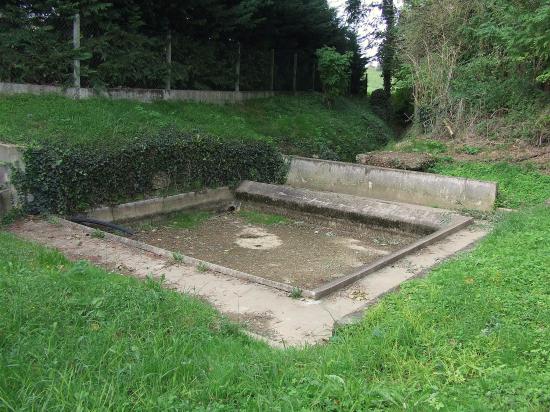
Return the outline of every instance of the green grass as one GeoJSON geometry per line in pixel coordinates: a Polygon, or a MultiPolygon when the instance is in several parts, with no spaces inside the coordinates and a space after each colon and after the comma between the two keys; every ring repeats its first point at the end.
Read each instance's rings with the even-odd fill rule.
{"type": "Polygon", "coordinates": [[[373,68],[369,68],[367,69],[368,81],[367,86],[369,95],[372,91],[373,91],[377,89],[382,89],[383,87],[383,79],[381,70],[378,70],[373,68]]]}
{"type": "Polygon", "coordinates": [[[295,287],[293,287],[291,292],[289,296],[294,299],[299,299],[301,298],[303,293],[302,289],[295,287]]]}
{"type": "Polygon", "coordinates": [[[94,229],[91,234],[90,236],[93,238],[100,239],[104,239],[105,237],[105,232],[99,229],[94,229]]]}
{"type": "Polygon", "coordinates": [[[170,217],[169,221],[165,225],[172,228],[179,229],[191,229],[195,228],[203,222],[210,218],[212,215],[212,213],[205,211],[195,211],[193,212],[184,212],[176,214],[170,217]]]}
{"type": "Polygon", "coordinates": [[[172,257],[173,258],[175,262],[180,263],[185,263],[185,259],[184,255],[179,252],[173,252],[172,257]]]}
{"type": "Polygon", "coordinates": [[[201,262],[196,266],[196,270],[201,273],[204,272],[208,271],[208,266],[205,262],[201,262]]]}
{"type": "Polygon", "coordinates": [[[468,162],[459,162],[439,161],[433,169],[433,171],[440,174],[465,177],[475,179],[493,181],[498,182],[498,190],[496,206],[510,208],[516,208],[524,206],[536,205],[550,198],[550,176],[539,173],[535,168],[501,162],[502,163],[468,162]]]}
{"type": "Polygon", "coordinates": [[[70,263],[57,252],[25,242],[0,231],[0,409],[15,410],[236,410],[467,410],[548,410],[550,406],[550,301],[549,297],[550,271],[550,207],[540,206],[509,215],[474,251],[463,254],[432,271],[428,277],[405,283],[399,292],[393,293],[368,310],[360,324],[339,329],[329,344],[302,349],[276,350],[247,337],[204,302],[163,288],[159,283],[118,276],[81,262],[70,263]]]}
{"type": "Polygon", "coordinates": [[[289,222],[289,221],[286,217],[279,215],[259,212],[255,211],[241,210],[239,212],[239,216],[243,217],[247,222],[253,224],[268,225],[285,224],[289,222]]]}
{"type": "Polygon", "coordinates": [[[130,140],[138,135],[155,133],[162,128],[173,127],[187,132],[208,134],[230,139],[258,139],[276,143],[286,154],[317,155],[324,157],[337,157],[343,160],[354,160],[355,154],[380,147],[392,136],[391,130],[371,112],[365,99],[339,99],[332,111],[323,106],[321,95],[311,94],[299,96],[281,96],[273,98],[256,100],[236,105],[218,105],[184,102],[165,102],[145,103],[97,98],[77,101],[54,95],[38,96],[26,95],[0,96],[0,141],[25,144],[50,140],[82,144],[94,143],[104,145],[130,140]]]}

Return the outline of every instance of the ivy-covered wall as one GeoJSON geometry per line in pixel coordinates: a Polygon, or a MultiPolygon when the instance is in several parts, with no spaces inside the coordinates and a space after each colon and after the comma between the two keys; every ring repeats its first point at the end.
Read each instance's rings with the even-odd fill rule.
{"type": "Polygon", "coordinates": [[[184,134],[174,131],[165,131],[158,135],[140,138],[133,142],[113,147],[64,146],[57,143],[50,143],[37,147],[28,147],[24,152],[25,171],[15,172],[14,182],[25,211],[32,213],[50,213],[69,214],[100,205],[116,204],[126,200],[223,185],[235,185],[245,179],[271,183],[282,183],[286,177],[287,166],[281,153],[272,145],[262,142],[245,142],[221,140],[216,138],[184,134]]]}

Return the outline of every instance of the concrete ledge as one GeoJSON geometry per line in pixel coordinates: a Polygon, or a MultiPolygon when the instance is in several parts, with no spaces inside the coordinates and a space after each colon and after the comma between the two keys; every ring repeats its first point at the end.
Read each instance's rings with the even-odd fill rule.
{"type": "Polygon", "coordinates": [[[224,201],[229,202],[234,199],[233,193],[226,187],[214,189],[209,189],[199,192],[190,192],[172,196],[155,198],[113,206],[102,207],[92,210],[86,214],[90,217],[110,222],[129,220],[141,218],[183,210],[189,208],[205,207],[209,205],[214,205],[224,201]]]}
{"type": "Polygon", "coordinates": [[[331,161],[306,158],[292,156],[286,184],[294,187],[341,193],[398,202],[428,206],[455,209],[473,209],[485,211],[493,209],[496,197],[497,189],[496,183],[426,173],[331,161]]]}
{"type": "Polygon", "coordinates": [[[20,83],[10,83],[0,82],[0,93],[12,95],[25,93],[38,95],[50,93],[61,95],[72,98],[76,98],[85,99],[99,96],[114,99],[125,99],[146,102],[161,100],[193,101],[198,102],[222,104],[227,103],[236,103],[252,99],[271,97],[277,93],[270,91],[246,91],[242,92],[228,91],[194,90],[173,90],[169,91],[162,89],[118,88],[98,92],[93,89],[87,88],[65,88],[58,86],[49,86],[20,83]]]}
{"type": "Polygon", "coordinates": [[[335,217],[342,217],[366,223],[377,224],[386,227],[396,227],[407,230],[428,234],[462,221],[467,218],[447,210],[412,205],[331,192],[322,192],[285,186],[274,185],[248,181],[244,181],[236,190],[236,197],[261,201],[335,217]]]}
{"type": "Polygon", "coordinates": [[[0,143],[0,163],[13,164],[19,167],[24,167],[23,160],[23,152],[24,146],[4,143],[0,143]]]}
{"type": "Polygon", "coordinates": [[[356,271],[348,275],[325,284],[311,291],[314,299],[319,299],[327,295],[347,286],[360,279],[382,268],[395,262],[409,254],[419,250],[436,242],[468,226],[473,222],[473,218],[463,218],[465,219],[455,221],[454,223],[441,229],[436,232],[421,239],[391,254],[381,258],[370,264],[363,266],[356,271]]]}

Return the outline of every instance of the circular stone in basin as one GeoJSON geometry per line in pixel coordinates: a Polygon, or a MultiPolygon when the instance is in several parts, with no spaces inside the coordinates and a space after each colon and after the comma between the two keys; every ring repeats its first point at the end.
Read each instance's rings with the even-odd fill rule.
{"type": "Polygon", "coordinates": [[[235,242],[239,247],[256,250],[267,250],[276,248],[282,245],[281,239],[277,236],[266,231],[265,229],[257,227],[247,227],[238,233],[235,242]]]}

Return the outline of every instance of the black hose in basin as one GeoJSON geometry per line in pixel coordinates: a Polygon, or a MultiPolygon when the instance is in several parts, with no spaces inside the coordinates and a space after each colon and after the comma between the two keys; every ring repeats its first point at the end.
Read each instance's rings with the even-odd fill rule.
{"type": "Polygon", "coordinates": [[[122,226],[109,222],[104,221],[84,216],[72,216],[69,220],[76,223],[83,224],[91,224],[110,228],[121,232],[130,235],[134,235],[134,232],[131,230],[122,226]]]}

